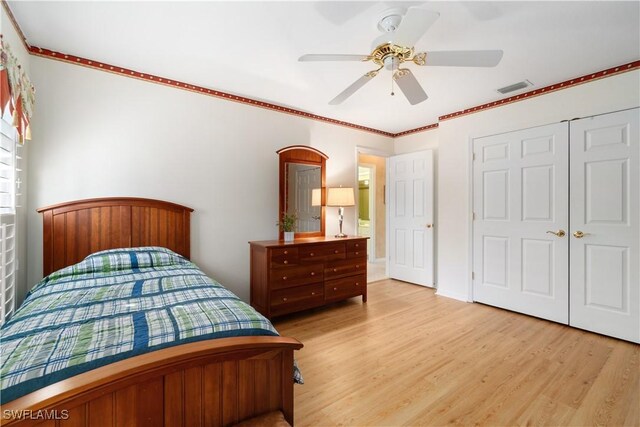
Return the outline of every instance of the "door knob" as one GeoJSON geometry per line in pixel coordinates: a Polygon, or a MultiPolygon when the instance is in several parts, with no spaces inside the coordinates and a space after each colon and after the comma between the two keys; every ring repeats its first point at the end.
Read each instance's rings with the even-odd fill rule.
{"type": "Polygon", "coordinates": [[[435,226],[432,224],[426,224],[426,228],[432,228],[435,226]]]}
{"type": "Polygon", "coordinates": [[[556,232],[552,231],[548,231],[545,233],[553,234],[559,237],[564,237],[566,234],[564,230],[561,229],[556,232]]]}
{"type": "Polygon", "coordinates": [[[573,236],[576,238],[581,238],[585,236],[591,234],[589,233],[585,233],[579,230],[575,232],[574,231],[573,236]]]}

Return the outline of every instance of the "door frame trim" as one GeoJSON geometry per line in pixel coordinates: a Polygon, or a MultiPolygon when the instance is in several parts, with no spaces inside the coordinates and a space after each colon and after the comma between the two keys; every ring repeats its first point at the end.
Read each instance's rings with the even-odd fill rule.
{"type": "Polygon", "coordinates": [[[474,195],[474,158],[473,160],[474,152],[474,140],[481,137],[469,136],[468,143],[468,165],[467,170],[469,171],[468,180],[469,190],[468,207],[468,218],[469,223],[468,232],[469,244],[468,251],[469,253],[467,265],[467,276],[468,280],[467,291],[467,302],[475,302],[473,291],[473,268],[474,262],[473,255],[474,241],[473,237],[474,233],[473,205],[474,195]]]}
{"type": "MultiPolygon", "coordinates": [[[[376,213],[377,202],[376,193],[378,183],[376,179],[377,169],[376,165],[371,163],[358,163],[357,168],[363,167],[370,170],[369,200],[370,232],[370,239],[371,253],[368,253],[367,262],[373,262],[376,260],[376,226],[377,222],[376,213]]],[[[359,210],[360,206],[359,183],[359,175],[356,187],[358,191],[356,211],[356,234],[358,234],[359,224],[359,210]]]]}
{"type": "MultiPolygon", "coordinates": [[[[354,176],[354,188],[358,188],[358,172],[359,154],[370,155],[385,158],[385,183],[384,192],[385,214],[385,276],[388,277],[389,267],[389,253],[390,253],[388,245],[389,239],[389,203],[385,203],[388,201],[389,175],[389,158],[395,154],[371,147],[356,145],[354,152],[355,161],[354,176]]],[[[357,208],[354,213],[354,218],[357,234],[358,214],[357,208]]]]}

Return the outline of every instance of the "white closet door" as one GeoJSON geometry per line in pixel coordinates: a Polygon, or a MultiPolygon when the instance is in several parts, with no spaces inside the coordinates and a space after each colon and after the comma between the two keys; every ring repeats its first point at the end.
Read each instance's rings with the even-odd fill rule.
{"type": "Polygon", "coordinates": [[[571,121],[571,140],[570,163],[571,179],[570,292],[571,296],[570,315],[570,325],[640,343],[640,151],[639,120],[640,110],[636,109],[571,121]]]}
{"type": "Polygon", "coordinates": [[[568,323],[568,237],[560,231],[568,231],[568,123],[560,123],[476,139],[473,142],[474,159],[473,166],[473,209],[475,217],[473,225],[473,296],[475,301],[563,323],[568,323]]]}
{"type": "Polygon", "coordinates": [[[389,277],[425,286],[433,286],[434,282],[433,275],[433,154],[430,150],[389,157],[389,277]]]}

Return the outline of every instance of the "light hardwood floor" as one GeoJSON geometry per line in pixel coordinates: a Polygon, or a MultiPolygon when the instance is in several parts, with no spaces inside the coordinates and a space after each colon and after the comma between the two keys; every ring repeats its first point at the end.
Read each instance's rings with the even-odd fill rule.
{"type": "Polygon", "coordinates": [[[434,290],[391,280],[369,283],[369,302],[365,304],[356,298],[325,308],[286,317],[274,322],[281,335],[297,337],[306,346],[295,355],[307,383],[295,386],[295,421],[297,426],[453,425],[512,425],[585,426],[589,425],[636,426],[640,425],[640,346],[546,321],[479,304],[470,304],[436,296],[434,290]]]}

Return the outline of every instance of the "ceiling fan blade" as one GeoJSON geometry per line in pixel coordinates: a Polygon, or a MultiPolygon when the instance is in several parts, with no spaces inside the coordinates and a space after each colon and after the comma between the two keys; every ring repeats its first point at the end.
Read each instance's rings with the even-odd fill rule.
{"type": "Polygon", "coordinates": [[[398,28],[393,36],[393,43],[400,46],[409,47],[413,47],[416,43],[426,32],[439,17],[441,15],[437,12],[415,7],[408,9],[406,14],[402,19],[398,28]]]}
{"type": "Polygon", "coordinates": [[[378,71],[371,71],[362,76],[329,102],[330,105],[337,105],[343,102],[357,91],[378,74],[378,71]]]}
{"type": "Polygon", "coordinates": [[[367,55],[362,55],[340,54],[307,54],[300,57],[298,61],[302,62],[319,61],[367,61],[370,57],[367,55]]]}
{"type": "Polygon", "coordinates": [[[423,89],[413,74],[409,69],[398,69],[393,76],[394,79],[411,105],[415,105],[426,100],[428,97],[423,89]]]}
{"type": "Polygon", "coordinates": [[[455,66],[478,67],[494,67],[501,61],[503,54],[503,50],[477,50],[473,51],[442,51],[426,52],[426,66],[455,66]]]}

